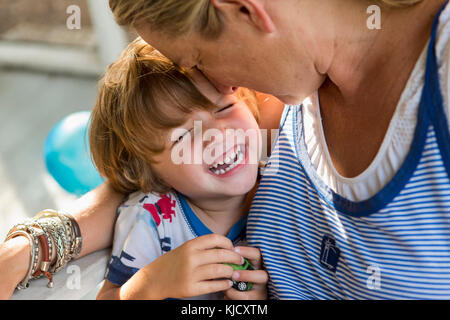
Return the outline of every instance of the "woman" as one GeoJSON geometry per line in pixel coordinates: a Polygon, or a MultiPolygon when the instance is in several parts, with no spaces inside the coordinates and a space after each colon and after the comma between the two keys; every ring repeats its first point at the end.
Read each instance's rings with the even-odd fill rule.
{"type": "MultiPolygon", "coordinates": [[[[270,276],[269,293],[276,298],[412,298],[450,298],[450,244],[448,194],[450,168],[448,114],[449,9],[445,1],[395,0],[377,0],[381,10],[381,29],[369,29],[367,7],[374,3],[362,0],[340,1],[289,0],[271,1],[257,0],[135,1],[129,5],[127,1],[111,0],[110,5],[119,23],[134,24],[141,37],[183,67],[199,69],[223,94],[242,86],[273,94],[285,103],[303,105],[286,108],[275,149],[254,201],[248,224],[248,236],[251,244],[260,247],[270,276]],[[182,51],[184,59],[177,56],[182,51]]],[[[103,217],[112,215],[119,198],[106,185],[91,193],[92,200],[74,214],[84,232],[84,253],[109,245],[112,222],[105,226],[100,241],[93,241],[93,225],[103,217]],[[106,204],[105,198],[116,198],[106,204]]],[[[21,256],[25,265],[26,240],[2,254],[21,256]]]]}

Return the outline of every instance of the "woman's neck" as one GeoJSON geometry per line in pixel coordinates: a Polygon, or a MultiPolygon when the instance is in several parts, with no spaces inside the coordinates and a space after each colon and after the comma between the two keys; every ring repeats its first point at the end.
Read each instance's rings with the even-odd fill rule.
{"type": "Polygon", "coordinates": [[[186,197],[186,199],[197,216],[212,232],[224,235],[227,235],[235,223],[236,223],[247,214],[250,206],[250,202],[247,195],[240,195],[240,196],[212,198],[197,198],[195,199],[186,197]]]}
{"type": "Polygon", "coordinates": [[[368,3],[359,1],[339,1],[340,9],[334,21],[334,34],[331,40],[333,45],[328,44],[327,48],[333,47],[328,56],[327,64],[317,65],[318,70],[322,71],[339,90],[343,99],[351,101],[361,96],[361,92],[367,92],[373,90],[372,94],[378,94],[377,90],[393,93],[383,89],[392,88],[392,84],[399,87],[397,101],[416,62],[430,35],[431,26],[435,13],[446,0],[428,1],[423,1],[417,5],[401,9],[386,9],[382,8],[380,17],[381,29],[370,29],[367,25],[367,21],[372,14],[367,14],[368,3]],[[386,83],[386,88],[382,85],[386,83]]]}
{"type": "Polygon", "coordinates": [[[351,13],[348,7],[340,16],[341,21],[349,21],[340,25],[336,22],[336,34],[329,64],[324,71],[327,77],[319,90],[320,107],[324,132],[331,158],[336,169],[344,177],[354,177],[362,173],[373,161],[383,140],[399,100],[414,67],[429,38],[433,18],[444,0],[426,1],[406,9],[385,10],[381,12],[381,30],[371,30],[367,28],[365,18],[369,16],[364,11],[359,14],[351,13]],[[354,157],[354,151],[358,150],[359,157],[354,157]]]}
{"type": "Polygon", "coordinates": [[[423,1],[411,7],[396,9],[381,7],[380,22],[381,29],[372,28],[371,21],[376,13],[367,13],[371,1],[353,0],[332,0],[310,1],[285,0],[287,6],[280,8],[276,7],[272,8],[278,15],[273,15],[278,27],[277,48],[281,48],[280,52],[287,52],[277,67],[289,74],[291,78],[312,82],[315,88],[306,85],[303,99],[310,95],[328,79],[336,86],[344,99],[352,100],[361,96],[361,91],[376,90],[383,86],[386,77],[398,81],[396,74],[415,62],[429,37],[429,32],[434,15],[445,0],[423,1]],[[288,65],[290,70],[282,69],[283,65],[288,65]],[[309,74],[305,80],[305,72],[309,74]]]}

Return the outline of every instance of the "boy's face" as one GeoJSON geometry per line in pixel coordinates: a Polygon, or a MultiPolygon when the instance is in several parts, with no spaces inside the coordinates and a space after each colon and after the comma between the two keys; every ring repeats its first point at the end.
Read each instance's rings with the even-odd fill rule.
{"type": "Polygon", "coordinates": [[[194,199],[211,199],[242,195],[250,191],[256,182],[261,145],[261,139],[258,125],[253,115],[245,102],[239,99],[236,94],[230,95],[224,95],[218,92],[201,73],[197,72],[192,75],[199,90],[214,103],[218,106],[213,112],[203,111],[193,111],[187,120],[182,126],[168,131],[165,150],[153,158],[158,162],[152,166],[163,180],[173,188],[188,197],[194,199]]]}

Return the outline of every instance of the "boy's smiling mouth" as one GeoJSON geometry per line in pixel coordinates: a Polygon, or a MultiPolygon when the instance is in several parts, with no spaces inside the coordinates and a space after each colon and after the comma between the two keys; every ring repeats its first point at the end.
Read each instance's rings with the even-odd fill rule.
{"type": "Polygon", "coordinates": [[[219,157],[218,161],[213,164],[213,165],[209,167],[209,171],[215,175],[220,176],[225,174],[240,164],[244,162],[245,157],[246,153],[246,149],[245,145],[238,145],[235,150],[225,156],[219,157]]]}

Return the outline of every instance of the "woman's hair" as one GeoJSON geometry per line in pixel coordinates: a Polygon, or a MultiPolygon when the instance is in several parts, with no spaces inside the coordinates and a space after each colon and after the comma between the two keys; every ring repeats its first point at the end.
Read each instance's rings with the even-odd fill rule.
{"type": "Polygon", "coordinates": [[[377,0],[380,4],[385,5],[389,7],[404,7],[411,6],[423,1],[424,0],[377,0]]]}
{"type": "Polygon", "coordinates": [[[214,38],[220,35],[223,26],[216,9],[210,2],[210,0],[135,0],[131,1],[127,0],[109,0],[109,5],[119,25],[127,25],[134,26],[139,23],[144,22],[148,23],[158,29],[169,35],[183,35],[191,32],[196,31],[208,38],[214,38]]]}
{"type": "MultiPolygon", "coordinates": [[[[109,0],[109,4],[112,11],[118,24],[135,26],[136,24],[144,22],[149,23],[152,27],[169,35],[183,35],[195,31],[208,38],[215,38],[219,36],[223,29],[223,25],[217,10],[212,4],[210,0],[109,0]]],[[[423,0],[371,0],[388,7],[404,7],[413,5],[423,0]]]]}
{"type": "MultiPolygon", "coordinates": [[[[212,111],[218,108],[197,89],[186,72],[178,68],[168,59],[138,37],[124,51],[118,60],[109,66],[104,76],[99,82],[99,90],[97,100],[91,115],[89,137],[91,152],[94,162],[100,174],[108,179],[114,189],[122,193],[129,193],[139,190],[146,192],[168,192],[171,188],[152,170],[153,156],[165,150],[168,130],[182,125],[194,110],[212,111]]],[[[258,121],[258,110],[254,92],[240,87],[237,95],[245,101],[258,121]]]]}

